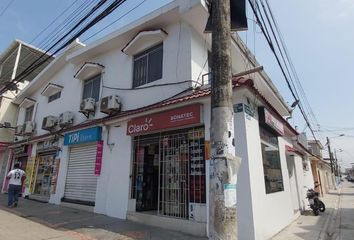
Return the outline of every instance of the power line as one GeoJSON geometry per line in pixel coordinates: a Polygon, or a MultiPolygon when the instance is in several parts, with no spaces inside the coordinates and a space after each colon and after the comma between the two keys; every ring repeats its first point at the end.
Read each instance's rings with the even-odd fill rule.
{"type": "Polygon", "coordinates": [[[95,33],[88,37],[89,38],[84,39],[84,41],[86,41],[90,39],[103,31],[112,25],[126,16],[139,7],[148,0],[144,0],[142,1],[134,7],[124,14],[117,19],[107,25],[95,33]]]}
{"type": "MultiPolygon", "coordinates": [[[[295,100],[300,102],[300,99],[298,99],[297,95],[293,88],[291,83],[282,65],[278,55],[277,54],[275,48],[264,20],[262,13],[259,9],[259,5],[258,8],[258,13],[256,7],[252,2],[252,0],[248,0],[249,3],[252,9],[258,23],[265,37],[270,48],[273,53],[284,77],[286,81],[288,87],[291,93],[295,100]]],[[[314,132],[312,128],[309,120],[301,104],[298,105],[298,106],[301,113],[315,140],[317,140],[317,139],[314,132]]],[[[257,2],[254,3],[258,4],[257,2]]]]}
{"type": "Polygon", "coordinates": [[[276,29],[278,33],[279,38],[282,44],[283,49],[285,53],[286,57],[291,69],[295,79],[295,82],[298,88],[303,101],[313,122],[317,126],[319,125],[316,117],[310,105],[305,92],[300,81],[295,67],[289,53],[288,49],[286,45],[281,31],[275,18],[272,10],[268,1],[269,0],[265,0],[267,7],[276,29]]]}
{"type": "Polygon", "coordinates": [[[0,15],[0,17],[4,14],[11,5],[15,0],[11,0],[5,7],[1,12],[0,15]]]}
{"type": "Polygon", "coordinates": [[[70,9],[75,5],[78,0],[73,1],[67,8],[66,8],[51,22],[40,32],[29,42],[32,43],[43,33],[51,26],[61,17],[70,9]]]}
{"type": "MultiPolygon", "coordinates": [[[[70,23],[77,23],[79,19],[83,18],[85,13],[87,13],[86,9],[89,9],[93,7],[92,3],[96,2],[94,1],[96,0],[89,0],[92,2],[88,4],[87,0],[84,2],[67,17],[62,24],[53,30],[48,36],[48,37],[44,38],[40,43],[36,44],[39,49],[44,49],[44,50],[52,44],[54,40],[57,40],[61,33],[64,33],[64,30],[68,27],[70,23]]],[[[30,52],[29,52],[24,56],[21,57],[21,61],[25,61],[31,57],[32,57],[32,53],[36,53],[29,48],[30,52]]],[[[9,71],[1,75],[5,76],[13,71],[9,70],[9,71]]],[[[32,43],[40,34],[39,34],[30,42],[32,43]]],[[[37,59],[36,59],[31,62],[31,64],[34,64],[37,59]]],[[[70,27],[74,26],[72,24],[70,27]]]]}
{"type": "Polygon", "coordinates": [[[81,24],[98,10],[107,0],[102,0],[91,9],[89,13],[83,18],[72,28],[63,36],[57,41],[44,53],[32,64],[28,67],[17,77],[12,81],[8,83],[1,89],[0,94],[3,94],[8,89],[15,84],[23,80],[27,76],[53,56],[57,53],[65,48],[79,36],[85,32],[100,21],[110,14],[118,7],[127,0],[117,0],[115,1],[107,7],[91,21],[81,28],[78,32],[74,32],[81,24]],[[73,33],[70,38],[64,41],[66,42],[60,46],[51,54],[47,56],[48,52],[58,45],[61,41],[70,35],[72,33],[73,33]],[[46,58],[41,61],[39,60],[44,57],[46,58]]]}

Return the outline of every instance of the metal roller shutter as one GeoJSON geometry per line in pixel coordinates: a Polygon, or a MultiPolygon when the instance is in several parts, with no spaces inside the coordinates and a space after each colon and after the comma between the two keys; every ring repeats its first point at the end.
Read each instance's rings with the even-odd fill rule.
{"type": "Polygon", "coordinates": [[[97,148],[96,144],[90,145],[76,147],[72,147],[70,150],[67,172],[65,191],[64,198],[70,200],[75,200],[85,202],[90,202],[94,203],[95,201],[97,182],[97,178],[94,173],[96,157],[96,152],[97,148]]]}

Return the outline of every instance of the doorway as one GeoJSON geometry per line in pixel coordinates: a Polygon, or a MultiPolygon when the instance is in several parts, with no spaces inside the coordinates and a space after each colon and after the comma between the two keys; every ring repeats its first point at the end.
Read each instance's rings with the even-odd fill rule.
{"type": "Polygon", "coordinates": [[[43,155],[39,155],[39,159],[36,174],[34,191],[33,194],[41,196],[49,199],[50,195],[51,185],[51,179],[53,170],[55,155],[53,152],[53,154],[43,155]]]}
{"type": "Polygon", "coordinates": [[[160,133],[153,135],[135,137],[133,150],[134,148],[132,171],[132,180],[131,197],[136,200],[136,211],[141,212],[151,211],[155,214],[165,216],[183,219],[190,219],[189,208],[191,204],[206,204],[206,191],[204,139],[204,128],[195,128],[185,130],[178,130],[171,132],[160,133]]]}
{"type": "Polygon", "coordinates": [[[294,213],[297,213],[300,209],[301,211],[301,204],[300,206],[301,199],[299,193],[298,179],[297,178],[295,163],[295,159],[293,155],[288,155],[287,153],[286,157],[288,170],[289,176],[290,187],[292,203],[293,203],[293,209],[294,213]]]}
{"type": "Polygon", "coordinates": [[[133,180],[132,197],[136,199],[136,211],[157,211],[158,205],[158,185],[159,163],[159,137],[149,137],[151,138],[140,139],[136,141],[135,148],[135,155],[133,165],[133,180]]]}

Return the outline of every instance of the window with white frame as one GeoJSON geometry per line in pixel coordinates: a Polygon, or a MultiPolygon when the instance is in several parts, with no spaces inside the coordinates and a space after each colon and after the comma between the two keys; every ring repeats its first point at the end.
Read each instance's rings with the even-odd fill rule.
{"type": "Polygon", "coordinates": [[[34,109],[34,105],[31,106],[25,109],[25,118],[24,120],[25,122],[32,121],[32,118],[34,109]]]}
{"type": "Polygon", "coordinates": [[[101,75],[98,75],[94,77],[84,81],[83,92],[83,99],[89,98],[93,98],[97,102],[99,101],[100,89],[101,75]]]}
{"type": "Polygon", "coordinates": [[[135,88],[148,83],[158,80],[162,78],[163,58],[163,45],[162,43],[149,49],[141,53],[134,56],[133,77],[133,88],[135,88]]]}

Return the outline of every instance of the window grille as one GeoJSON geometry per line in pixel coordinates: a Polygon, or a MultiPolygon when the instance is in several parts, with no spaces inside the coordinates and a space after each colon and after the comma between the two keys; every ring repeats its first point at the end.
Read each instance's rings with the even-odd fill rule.
{"type": "Polygon", "coordinates": [[[204,129],[199,128],[172,133],[158,134],[153,136],[143,137],[137,137],[134,141],[134,158],[133,160],[131,197],[136,199],[136,210],[157,210],[159,215],[168,216],[177,218],[188,219],[189,203],[206,203],[206,182],[205,161],[204,138],[204,129]],[[145,178],[152,178],[143,171],[148,171],[150,164],[145,161],[153,161],[158,167],[158,187],[157,191],[152,190],[146,190],[146,184],[154,180],[149,180],[145,178]],[[158,197],[155,209],[149,204],[153,202],[148,199],[152,194],[157,194],[152,197],[158,197]]]}
{"type": "Polygon", "coordinates": [[[48,103],[49,103],[55,100],[60,98],[61,96],[61,91],[58,92],[48,97],[48,103]]]}
{"type": "Polygon", "coordinates": [[[133,78],[133,88],[155,81],[162,78],[163,53],[163,44],[160,44],[143,52],[135,56],[134,55],[133,78]]]}
{"type": "Polygon", "coordinates": [[[25,122],[30,121],[32,121],[32,117],[34,108],[34,106],[29,106],[31,107],[26,108],[25,115],[25,122]]]}
{"type": "Polygon", "coordinates": [[[101,74],[90,79],[84,81],[83,92],[83,99],[90,98],[94,98],[97,103],[99,100],[100,88],[101,74]]]}

